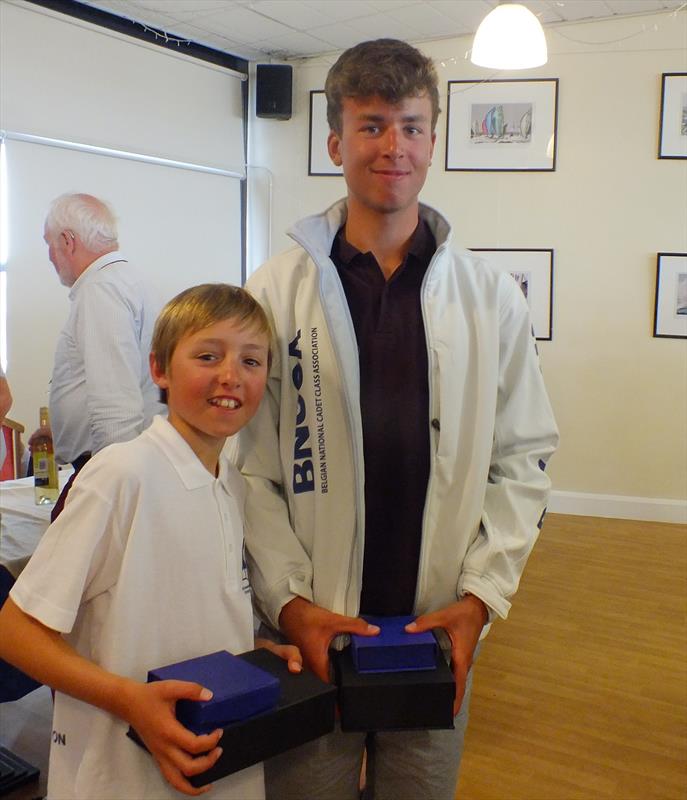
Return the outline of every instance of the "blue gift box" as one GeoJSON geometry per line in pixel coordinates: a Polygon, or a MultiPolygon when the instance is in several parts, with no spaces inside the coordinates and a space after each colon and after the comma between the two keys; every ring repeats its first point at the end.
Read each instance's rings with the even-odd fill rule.
{"type": "Polygon", "coordinates": [[[280,695],[280,683],[278,678],[246,661],[224,650],[148,671],[148,681],[171,680],[192,681],[213,691],[213,697],[207,701],[197,701],[179,700],[176,705],[176,716],[184,726],[196,733],[207,733],[233,722],[245,719],[272,709],[277,705],[280,695]]]}
{"type": "Polygon", "coordinates": [[[404,627],[415,619],[411,616],[389,617],[379,617],[365,616],[366,621],[381,628],[378,636],[368,637],[351,635],[351,654],[355,668],[361,674],[436,669],[437,643],[432,631],[417,633],[406,633],[404,627]]]}
{"type": "MultiPolygon", "coordinates": [[[[336,688],[323,682],[313,674],[304,669],[301,674],[289,673],[287,662],[268,650],[260,649],[239,655],[237,659],[274,677],[281,687],[281,693],[276,707],[242,720],[223,724],[223,735],[220,741],[223,752],[213,767],[205,772],[190,777],[189,782],[196,787],[200,787],[334,731],[336,688]]],[[[141,747],[146,748],[134,729],[129,727],[127,736],[141,747]]]]}

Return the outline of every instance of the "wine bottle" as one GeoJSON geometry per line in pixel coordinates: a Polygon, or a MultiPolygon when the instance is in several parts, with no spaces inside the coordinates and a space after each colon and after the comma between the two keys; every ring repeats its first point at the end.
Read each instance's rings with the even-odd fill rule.
{"type": "MultiPolygon", "coordinates": [[[[39,505],[56,503],[59,495],[59,488],[56,464],[51,435],[46,435],[36,438],[32,444],[32,454],[34,478],[35,504],[39,505]]],[[[49,430],[50,426],[48,407],[41,407],[39,416],[40,422],[40,427],[49,430]]]]}

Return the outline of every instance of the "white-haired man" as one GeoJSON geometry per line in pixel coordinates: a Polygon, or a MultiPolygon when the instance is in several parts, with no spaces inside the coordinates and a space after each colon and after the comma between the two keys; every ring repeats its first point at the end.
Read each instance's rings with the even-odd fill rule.
{"type": "MultiPolygon", "coordinates": [[[[57,340],[49,402],[54,449],[59,463],[72,463],[77,471],[93,453],[112,443],[134,439],[162,408],[148,368],[151,335],[159,304],[153,301],[141,275],[119,251],[116,216],[105,202],[89,194],[64,194],[54,200],[45,219],[44,237],[49,249],[49,257],[62,284],[70,289],[71,313],[57,340]]],[[[59,502],[53,514],[62,508],[59,502]]]]}

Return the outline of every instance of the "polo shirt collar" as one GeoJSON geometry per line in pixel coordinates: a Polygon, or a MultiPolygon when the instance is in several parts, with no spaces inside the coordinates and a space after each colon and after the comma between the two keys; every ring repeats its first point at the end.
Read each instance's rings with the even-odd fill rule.
{"type": "MultiPolygon", "coordinates": [[[[156,415],[146,432],[163,453],[177,473],[187,490],[192,490],[212,485],[216,480],[204,466],[190,446],[174,427],[169,422],[166,416],[156,415]]],[[[219,462],[219,481],[228,493],[230,489],[228,474],[229,469],[227,460],[220,455],[219,462]]]]}
{"type": "Polygon", "coordinates": [[[82,286],[95,276],[99,271],[116,262],[126,262],[127,260],[120,251],[112,251],[101,256],[90,264],[81,274],[74,283],[71,288],[69,294],[71,300],[81,286],[82,286]]]}
{"type": "MultiPolygon", "coordinates": [[[[435,241],[428,222],[424,219],[420,218],[411,238],[406,258],[409,254],[421,261],[428,263],[436,248],[435,241]]],[[[345,224],[340,227],[336,237],[338,248],[338,260],[348,266],[359,255],[368,256],[372,253],[362,253],[355,246],[348,242],[345,236],[345,224]]]]}

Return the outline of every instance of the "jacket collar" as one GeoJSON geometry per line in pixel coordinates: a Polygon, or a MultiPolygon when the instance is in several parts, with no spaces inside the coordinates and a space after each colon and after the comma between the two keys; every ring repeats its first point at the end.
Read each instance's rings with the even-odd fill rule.
{"type": "MultiPolygon", "coordinates": [[[[307,250],[316,261],[321,263],[325,259],[329,258],[334,238],[345,222],[347,214],[346,198],[335,203],[322,213],[307,217],[299,221],[289,229],[288,235],[307,250]]],[[[437,249],[449,244],[451,237],[451,226],[442,214],[430,206],[420,202],[419,212],[420,217],[426,220],[436,241],[437,249]]]]}

